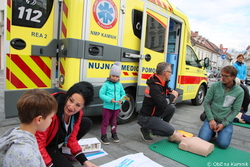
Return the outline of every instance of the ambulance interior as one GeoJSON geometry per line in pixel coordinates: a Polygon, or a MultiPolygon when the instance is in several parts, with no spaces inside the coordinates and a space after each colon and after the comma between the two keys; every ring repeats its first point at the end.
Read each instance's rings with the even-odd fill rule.
{"type": "Polygon", "coordinates": [[[169,28],[168,40],[167,53],[167,58],[166,62],[170,63],[172,66],[172,74],[169,83],[169,87],[171,87],[173,89],[177,88],[176,87],[176,83],[178,71],[179,52],[180,43],[181,29],[181,25],[180,23],[175,21],[171,19],[170,21],[169,28]]]}
{"type": "MultiPolygon", "coordinates": [[[[169,85],[172,89],[176,89],[176,84],[178,71],[179,51],[181,35],[181,23],[177,21],[170,18],[168,33],[168,40],[167,49],[166,62],[172,64],[172,72],[173,72],[170,79],[169,85]]],[[[167,31],[163,31],[161,30],[166,29],[157,20],[149,15],[147,15],[147,29],[145,43],[145,47],[149,49],[153,50],[157,52],[164,52],[164,48],[165,44],[164,43],[166,34],[164,33],[167,31]]],[[[137,10],[133,10],[133,29],[134,35],[138,37],[139,38],[141,38],[141,29],[143,13],[142,12],[137,10]]]]}

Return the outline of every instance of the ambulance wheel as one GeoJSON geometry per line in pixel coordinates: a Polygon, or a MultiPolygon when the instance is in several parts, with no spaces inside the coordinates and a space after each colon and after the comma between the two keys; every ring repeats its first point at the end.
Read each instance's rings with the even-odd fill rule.
{"type": "Polygon", "coordinates": [[[129,101],[125,101],[121,107],[121,110],[118,117],[117,123],[120,124],[124,124],[130,122],[131,122],[135,115],[136,114],[135,109],[135,94],[134,92],[136,91],[127,90],[126,93],[127,97],[131,98],[130,99],[129,101]]]}
{"type": "Polygon", "coordinates": [[[193,105],[197,105],[198,106],[202,104],[204,100],[205,96],[205,89],[203,85],[201,85],[199,89],[195,98],[196,99],[192,99],[191,101],[193,105]]]}

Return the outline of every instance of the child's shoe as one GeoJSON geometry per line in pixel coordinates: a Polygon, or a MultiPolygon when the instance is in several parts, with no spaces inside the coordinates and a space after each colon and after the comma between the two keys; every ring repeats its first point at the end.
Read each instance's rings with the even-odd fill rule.
{"type": "Polygon", "coordinates": [[[101,142],[106,145],[109,145],[110,144],[108,139],[107,138],[107,134],[103,135],[101,137],[101,142]]]}
{"type": "Polygon", "coordinates": [[[112,136],[111,136],[114,142],[117,143],[119,142],[119,139],[116,132],[112,133],[112,136]]]}

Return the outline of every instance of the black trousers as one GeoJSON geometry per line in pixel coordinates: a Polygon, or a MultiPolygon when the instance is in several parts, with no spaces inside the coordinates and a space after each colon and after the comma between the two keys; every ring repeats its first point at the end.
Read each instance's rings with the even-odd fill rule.
{"type": "MultiPolygon", "coordinates": [[[[46,149],[48,153],[52,159],[53,165],[53,167],[74,167],[71,162],[67,159],[65,157],[62,153],[60,149],[56,146],[49,146],[51,147],[46,147],[46,149]]],[[[77,136],[77,140],[79,140],[88,133],[91,128],[92,124],[92,121],[88,118],[86,117],[82,117],[82,121],[81,122],[79,131],[77,136]]]]}
{"type": "Polygon", "coordinates": [[[173,116],[175,111],[175,106],[172,104],[171,104],[167,106],[164,111],[160,117],[152,116],[146,116],[138,115],[138,123],[141,127],[149,130],[153,135],[157,135],[165,137],[168,137],[174,134],[175,129],[169,122],[173,116]]]}

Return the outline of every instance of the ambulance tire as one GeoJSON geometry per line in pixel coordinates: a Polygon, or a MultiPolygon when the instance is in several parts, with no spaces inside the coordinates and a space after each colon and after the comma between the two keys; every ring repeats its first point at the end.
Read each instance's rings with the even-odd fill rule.
{"type": "Polygon", "coordinates": [[[129,89],[130,90],[126,90],[126,94],[130,99],[129,101],[125,101],[121,107],[121,110],[118,117],[117,123],[120,124],[124,124],[132,121],[134,118],[136,114],[135,109],[135,94],[134,92],[136,91],[133,91],[129,89]]]}
{"type": "Polygon", "coordinates": [[[202,104],[204,100],[205,96],[205,89],[203,85],[202,84],[199,88],[199,89],[195,98],[196,99],[191,99],[192,104],[198,106],[202,104]]]}

